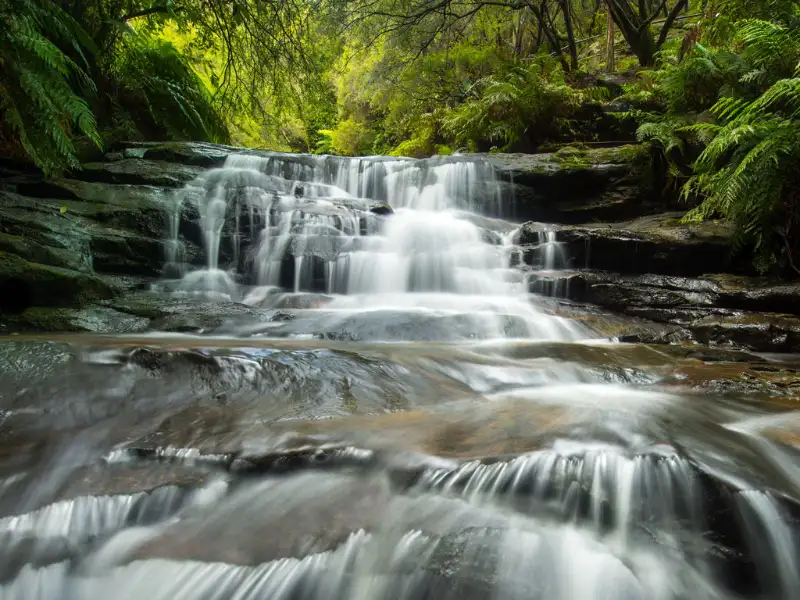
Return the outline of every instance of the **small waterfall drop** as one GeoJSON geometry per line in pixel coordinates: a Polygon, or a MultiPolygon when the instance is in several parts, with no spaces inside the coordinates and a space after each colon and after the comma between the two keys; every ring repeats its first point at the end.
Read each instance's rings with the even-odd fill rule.
{"type": "MultiPolygon", "coordinates": [[[[190,270],[179,284],[183,291],[215,294],[269,309],[282,293],[319,295],[313,306],[326,309],[331,327],[359,311],[376,311],[395,319],[438,319],[470,323],[468,338],[496,338],[575,339],[590,336],[580,326],[544,313],[531,304],[524,276],[512,264],[516,249],[511,240],[514,226],[502,220],[483,217],[507,214],[510,208],[491,165],[483,161],[456,157],[421,160],[373,158],[352,159],[291,155],[261,155],[233,154],[221,168],[209,170],[179,193],[178,210],[189,205],[195,210],[205,256],[205,268],[190,270]]],[[[177,238],[169,244],[171,261],[180,255],[177,238]]]]}

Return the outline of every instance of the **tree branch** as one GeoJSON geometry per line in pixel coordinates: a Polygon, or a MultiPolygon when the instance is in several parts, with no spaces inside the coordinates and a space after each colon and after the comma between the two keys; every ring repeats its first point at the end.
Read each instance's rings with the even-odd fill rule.
{"type": "Polygon", "coordinates": [[[119,18],[123,23],[133,19],[148,16],[155,14],[162,14],[178,12],[185,10],[181,7],[174,7],[167,5],[160,5],[158,6],[154,6],[127,14],[119,18]]]}
{"type": "Polygon", "coordinates": [[[644,30],[647,27],[656,19],[659,13],[663,10],[666,5],[668,0],[661,0],[660,4],[646,20],[639,27],[640,31],[644,30]]]}
{"type": "Polygon", "coordinates": [[[665,20],[663,27],[656,45],[656,49],[660,49],[666,41],[668,33],[671,28],[673,23],[680,13],[688,4],[688,0],[679,0],[676,4],[665,20]]]}

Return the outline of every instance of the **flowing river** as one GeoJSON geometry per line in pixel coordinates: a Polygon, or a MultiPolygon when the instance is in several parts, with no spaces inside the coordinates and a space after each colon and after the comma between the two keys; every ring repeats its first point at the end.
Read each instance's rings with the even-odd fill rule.
{"type": "Polygon", "coordinates": [[[233,154],[221,168],[209,169],[176,195],[163,280],[153,285],[174,301],[231,299],[250,309],[201,334],[15,336],[0,342],[0,538],[0,600],[112,599],[163,600],[450,600],[800,600],[800,412],[791,400],[691,385],[705,378],[701,359],[663,347],[618,343],[592,326],[586,310],[555,302],[551,275],[565,267],[556,237],[542,224],[538,243],[521,245],[511,202],[488,163],[460,158],[422,160],[233,154]],[[205,268],[191,267],[181,242],[181,215],[195,213],[204,241],[205,268]]]}

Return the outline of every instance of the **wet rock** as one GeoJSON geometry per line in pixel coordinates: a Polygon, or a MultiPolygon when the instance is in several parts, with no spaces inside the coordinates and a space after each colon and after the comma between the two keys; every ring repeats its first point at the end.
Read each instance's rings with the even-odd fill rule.
{"type": "Polygon", "coordinates": [[[53,537],[47,538],[37,537],[32,534],[21,538],[11,532],[1,532],[0,537],[0,543],[4,549],[4,559],[0,567],[0,584],[6,584],[15,578],[24,567],[38,569],[59,562],[77,559],[87,550],[83,545],[64,537],[53,537]]]}
{"type": "Polygon", "coordinates": [[[611,220],[647,214],[656,210],[660,200],[658,190],[653,189],[648,146],[630,145],[611,148],[590,149],[567,147],[554,153],[538,154],[498,154],[481,155],[496,166],[499,177],[514,183],[514,216],[519,219],[530,219],[558,223],[579,223],[594,219],[611,220]]]}
{"type": "Polygon", "coordinates": [[[88,303],[113,297],[118,292],[110,284],[91,274],[29,262],[14,254],[0,251],[0,312],[19,313],[30,307],[37,306],[80,306],[88,303]]]}
{"type": "Polygon", "coordinates": [[[233,148],[211,144],[195,143],[187,143],[170,143],[151,147],[144,150],[143,157],[148,160],[161,161],[208,168],[219,167],[223,165],[228,155],[235,151],[233,148]]]}
{"type": "MultiPolygon", "coordinates": [[[[62,196],[73,196],[73,199],[33,198],[9,192],[0,192],[0,249],[20,256],[32,262],[81,271],[155,277],[161,273],[169,244],[165,239],[172,203],[163,190],[138,186],[117,186],[60,180],[33,191],[62,196]]],[[[200,254],[199,247],[182,239],[180,251],[187,262],[195,262],[200,254]]]]}
{"type": "MultiPolygon", "coordinates": [[[[560,243],[568,268],[600,269],[627,274],[651,274],[695,276],[707,273],[729,272],[736,268],[748,269],[747,265],[734,262],[731,253],[730,228],[718,225],[686,225],[679,223],[680,213],[663,213],[622,223],[553,227],[556,241],[560,243]]],[[[542,241],[542,235],[549,228],[539,223],[530,222],[523,225],[518,231],[515,241],[527,248],[524,257],[527,264],[533,264],[538,256],[536,248],[542,241]]]]}
{"type": "Polygon", "coordinates": [[[37,202],[59,213],[63,206],[67,216],[77,215],[113,227],[126,229],[149,237],[160,238],[164,237],[170,215],[176,212],[177,206],[174,191],[166,188],[144,185],[120,185],[98,182],[90,182],[71,179],[60,179],[45,181],[29,178],[3,181],[3,186],[26,198],[25,202],[28,207],[37,202]]]}
{"type": "Polygon", "coordinates": [[[8,331],[67,332],[116,333],[128,333],[146,331],[150,323],[149,319],[138,317],[108,308],[100,306],[93,306],[86,308],[59,308],[31,307],[19,314],[10,315],[5,318],[5,323],[8,331]]]}
{"type": "Polygon", "coordinates": [[[52,342],[36,341],[16,341],[12,339],[5,339],[0,345],[0,397],[18,391],[20,385],[25,385],[31,381],[38,381],[53,373],[74,359],[74,351],[68,344],[52,342]]]}
{"type": "Polygon", "coordinates": [[[239,491],[224,503],[168,528],[162,535],[147,543],[135,553],[135,558],[154,557],[254,565],[280,558],[306,556],[338,547],[359,530],[372,530],[380,525],[384,507],[389,498],[388,487],[382,479],[366,479],[340,474],[335,475],[306,473],[285,480],[278,486],[268,482],[253,485],[239,491]]]}
{"type": "Polygon", "coordinates": [[[105,302],[104,306],[123,313],[152,320],[151,327],[167,331],[182,331],[186,332],[207,331],[216,329],[226,324],[234,324],[238,322],[253,324],[269,322],[272,316],[272,312],[231,301],[213,299],[185,294],[172,294],[146,291],[128,295],[105,302]]]}
{"type": "Polygon", "coordinates": [[[180,187],[196,178],[203,170],[203,168],[167,162],[131,158],[109,163],[85,163],[80,170],[71,173],[72,177],[81,181],[98,182],[117,184],[132,184],[168,187],[180,187]]]}
{"type": "Polygon", "coordinates": [[[385,203],[380,203],[382,204],[377,204],[370,207],[369,211],[377,215],[386,216],[390,215],[394,213],[393,209],[389,205],[385,203]]]}
{"type": "Polygon", "coordinates": [[[792,316],[767,313],[718,313],[700,317],[691,321],[689,328],[700,343],[730,343],[753,350],[768,352],[800,352],[800,318],[792,316]]]}
{"type": "Polygon", "coordinates": [[[39,243],[35,239],[18,235],[11,235],[4,233],[0,233],[0,252],[25,257],[34,263],[78,271],[87,272],[91,271],[89,259],[84,253],[68,248],[59,248],[39,243]]]}

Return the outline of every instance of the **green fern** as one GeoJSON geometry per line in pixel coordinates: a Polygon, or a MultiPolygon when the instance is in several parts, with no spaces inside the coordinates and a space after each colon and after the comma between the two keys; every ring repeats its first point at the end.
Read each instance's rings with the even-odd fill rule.
{"type": "Polygon", "coordinates": [[[743,97],[727,96],[720,99],[711,109],[717,121],[714,125],[696,125],[685,130],[704,131],[711,136],[694,165],[695,173],[683,189],[684,197],[699,196],[705,200],[685,217],[690,220],[717,215],[725,216],[736,224],[736,246],[754,248],[757,267],[766,270],[776,262],[780,238],[790,245],[794,228],[800,218],[794,199],[798,196],[796,171],[800,166],[800,80],[796,71],[800,55],[800,37],[795,29],[761,21],[750,20],[740,24],[736,37],[742,45],[742,58],[749,68],[742,77],[747,82],[757,80],[766,85],[762,93],[743,97]],[[750,76],[758,70],[758,79],[750,76]]]}
{"type": "Polygon", "coordinates": [[[144,109],[154,123],[169,139],[226,142],[229,137],[227,126],[206,87],[180,53],[169,42],[131,31],[126,31],[117,59],[112,67],[111,74],[122,85],[125,97],[129,105],[138,102],[139,107],[130,107],[134,111],[144,109]]]}
{"type": "Polygon", "coordinates": [[[683,178],[682,196],[687,201],[700,203],[683,218],[688,222],[724,216],[735,224],[734,247],[753,251],[755,265],[763,271],[773,268],[783,252],[789,260],[800,238],[796,231],[800,225],[800,102],[800,15],[796,9],[792,14],[783,10],[780,23],[749,18],[730,26],[729,46],[708,48],[700,44],[681,62],[665,60],[662,70],[651,75],[657,80],[659,93],[665,97],[669,110],[666,115],[652,119],[639,128],[638,138],[656,141],[670,161],[671,171],[680,173],[680,166],[691,165],[691,176],[683,178]]]}
{"type": "Polygon", "coordinates": [[[5,137],[18,144],[33,162],[48,175],[78,164],[72,139],[81,133],[99,147],[100,140],[94,116],[87,102],[79,93],[94,93],[94,87],[85,69],[86,62],[84,52],[91,49],[91,42],[78,25],[56,5],[45,0],[18,0],[13,3],[13,12],[0,17],[0,113],[3,118],[2,129],[5,137]],[[85,64],[80,65],[67,54],[67,49],[85,64]]]}
{"type": "Polygon", "coordinates": [[[517,144],[524,138],[537,139],[545,131],[554,127],[560,119],[567,117],[583,100],[596,97],[596,90],[576,90],[553,76],[552,80],[544,76],[540,67],[535,63],[528,66],[516,66],[502,74],[485,77],[472,86],[469,99],[449,112],[443,119],[443,129],[453,137],[458,146],[471,146],[480,141],[506,149],[517,144]]]}

